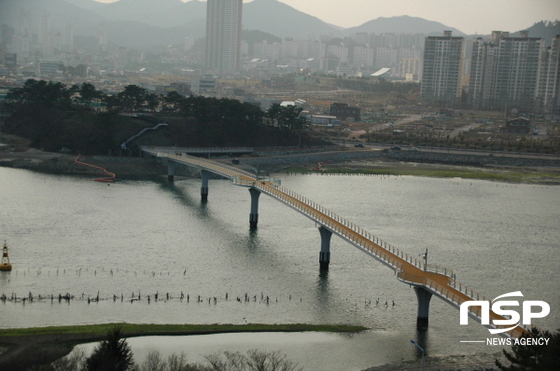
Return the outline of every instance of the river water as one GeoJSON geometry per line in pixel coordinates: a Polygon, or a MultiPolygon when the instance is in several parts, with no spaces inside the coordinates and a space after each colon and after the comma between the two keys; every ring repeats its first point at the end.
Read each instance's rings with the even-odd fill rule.
{"type": "MultiPolygon", "coordinates": [[[[233,186],[226,180],[210,180],[209,202],[200,203],[200,179],[181,179],[170,185],[166,180],[120,181],[110,185],[79,177],[46,175],[18,169],[0,168],[0,239],[8,239],[14,271],[0,273],[0,295],[34,298],[33,302],[0,302],[0,328],[119,322],[150,323],[335,323],[363,325],[372,330],[352,336],[325,334],[299,334],[299,338],[271,334],[227,335],[216,337],[131,339],[139,353],[154,348],[184,352],[192,359],[215,351],[240,350],[261,347],[282,350],[307,370],[358,370],[383,363],[415,359],[420,355],[409,339],[417,340],[430,356],[497,352],[499,347],[459,342],[463,340],[484,340],[490,336],[485,328],[471,320],[468,326],[459,326],[459,311],[435,297],[431,301],[429,331],[424,335],[416,333],[416,296],[410,287],[397,281],[392,271],[335,236],[331,240],[331,262],[328,274],[319,273],[320,238],[316,224],[264,194],[260,199],[258,231],[249,231],[250,196],[246,188],[233,186]],[[67,293],[75,297],[69,302],[57,298],[67,293]],[[54,294],[54,300],[44,298],[54,294]]],[[[280,175],[283,185],[319,203],[410,254],[422,255],[428,247],[428,262],[453,268],[459,281],[490,298],[512,291],[522,291],[525,300],[543,300],[549,302],[552,312],[545,318],[534,320],[535,325],[552,330],[560,327],[559,263],[560,259],[560,186],[512,184],[473,180],[375,176],[280,175]]]]}

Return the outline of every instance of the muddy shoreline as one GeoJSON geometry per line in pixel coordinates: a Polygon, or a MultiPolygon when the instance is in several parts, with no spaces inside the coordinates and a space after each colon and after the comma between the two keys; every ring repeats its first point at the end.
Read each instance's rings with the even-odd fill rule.
{"type": "MultiPolygon", "coordinates": [[[[254,156],[244,156],[239,158],[241,166],[249,170],[257,168],[272,173],[350,173],[404,175],[435,177],[456,177],[539,184],[560,184],[560,166],[553,161],[547,166],[520,166],[525,162],[517,160],[516,166],[508,166],[484,163],[490,160],[497,160],[488,156],[477,156],[478,164],[462,163],[453,163],[457,159],[444,157],[424,159],[416,153],[416,157],[402,158],[403,154],[384,151],[370,151],[346,149],[339,151],[300,153],[260,153],[254,156]]],[[[45,152],[30,147],[26,140],[16,137],[0,133],[0,167],[24,169],[50,174],[81,176],[95,178],[104,175],[103,171],[76,163],[77,154],[45,152]]],[[[104,156],[86,156],[82,155],[79,160],[116,174],[116,180],[137,179],[166,179],[167,169],[162,160],[155,158],[104,156]]],[[[177,167],[176,176],[198,176],[185,167],[177,167]]],[[[214,159],[231,165],[231,159],[226,157],[214,159]]]]}
{"type": "MultiPolygon", "coordinates": [[[[74,154],[47,152],[28,147],[15,138],[8,138],[4,135],[0,137],[0,166],[12,168],[24,169],[51,174],[67,175],[90,176],[99,176],[104,174],[101,170],[79,164],[75,162],[78,156],[74,154]]],[[[80,161],[104,168],[114,173],[123,178],[143,176],[147,177],[165,174],[165,169],[160,162],[152,159],[100,156],[81,156],[80,161]]]]}

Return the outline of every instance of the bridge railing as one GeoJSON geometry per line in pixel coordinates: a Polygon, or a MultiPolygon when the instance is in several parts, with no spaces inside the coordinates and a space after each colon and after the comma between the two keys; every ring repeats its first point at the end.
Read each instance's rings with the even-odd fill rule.
{"type": "Polygon", "coordinates": [[[291,190],[284,187],[279,187],[279,190],[285,193],[312,208],[327,216],[345,227],[356,234],[372,242],[376,245],[384,249],[402,257],[406,257],[408,262],[413,262],[414,260],[406,254],[399,251],[399,249],[381,239],[330,210],[315,202],[291,190]]]}
{"type": "MultiPolygon", "coordinates": [[[[335,232],[356,246],[369,252],[378,259],[384,262],[395,270],[398,279],[404,282],[416,285],[424,286],[459,307],[465,300],[484,300],[490,302],[490,300],[464,285],[456,281],[454,271],[438,265],[427,264],[422,260],[403,252],[397,248],[319,204],[293,191],[281,186],[279,182],[257,180],[254,175],[237,169],[233,170],[226,166],[188,156],[182,156],[165,153],[157,153],[158,157],[165,157],[187,162],[230,178],[234,184],[253,187],[276,198],[282,202],[289,205],[311,219],[335,232]],[[403,271],[404,261],[424,271],[438,273],[452,278],[448,285],[443,286],[428,277],[409,274],[403,271]]],[[[481,321],[481,307],[468,306],[469,314],[481,321]]],[[[526,329],[519,326],[508,332],[512,336],[517,337],[527,333],[526,329]]],[[[494,318],[504,318],[491,312],[494,318]]]]}
{"type": "MultiPolygon", "coordinates": [[[[424,286],[443,297],[458,307],[466,301],[474,300],[491,302],[491,300],[462,284],[453,281],[450,286],[443,286],[434,281],[429,278],[425,277],[408,274],[401,270],[397,271],[397,279],[407,283],[424,286]]],[[[474,317],[480,322],[482,317],[481,308],[480,306],[468,306],[467,310],[469,311],[470,315],[474,317]]],[[[508,332],[512,337],[518,337],[527,333],[527,330],[520,326],[519,326],[508,332]]],[[[505,318],[494,314],[494,317],[503,319],[505,318]]]]}
{"type": "Polygon", "coordinates": [[[465,285],[454,280],[451,280],[448,286],[443,286],[431,279],[427,277],[408,274],[403,271],[397,272],[397,278],[402,281],[409,283],[419,284],[424,285],[439,293],[447,298],[451,301],[459,305],[464,301],[460,295],[467,297],[471,300],[483,300],[490,301],[489,299],[473,290],[465,285]]]}
{"type": "MultiPolygon", "coordinates": [[[[255,179],[255,176],[237,169],[232,170],[227,166],[222,166],[209,161],[189,156],[183,156],[167,154],[157,154],[160,156],[182,160],[214,171],[231,179],[234,184],[258,188],[275,196],[294,207],[299,208],[300,212],[305,213],[308,217],[317,219],[321,223],[327,226],[350,241],[375,255],[384,256],[383,251],[388,252],[424,271],[442,274],[450,277],[454,277],[453,271],[445,267],[432,264],[425,264],[424,260],[408,254],[381,239],[362,228],[321,205],[307,198],[300,194],[280,185],[280,181],[276,181],[272,178],[266,180],[260,179],[255,179]],[[303,204],[309,208],[304,210],[298,206],[303,204]],[[241,173],[248,178],[242,178],[241,173]],[[331,220],[324,220],[324,216],[331,220]]],[[[398,260],[388,256],[382,259],[386,261],[395,268],[398,260]]]]}
{"type": "Polygon", "coordinates": [[[167,153],[158,153],[157,156],[175,160],[179,162],[185,162],[199,167],[205,169],[207,169],[217,174],[225,177],[231,179],[238,177],[240,177],[240,173],[241,173],[248,178],[255,178],[255,175],[245,171],[239,170],[233,170],[226,166],[221,166],[220,164],[208,161],[191,156],[185,155],[175,155],[167,153]]]}
{"type": "Polygon", "coordinates": [[[146,151],[161,152],[159,151],[171,150],[177,153],[209,153],[207,152],[216,153],[230,153],[243,152],[247,153],[254,152],[254,147],[168,147],[146,146],[142,146],[142,149],[146,151]]]}
{"type": "MultiPolygon", "coordinates": [[[[325,215],[353,232],[354,233],[345,233],[345,231],[336,231],[344,235],[355,243],[357,243],[364,248],[374,253],[378,252],[380,248],[385,250],[412,264],[418,268],[430,272],[434,272],[451,277],[455,274],[452,270],[445,267],[433,264],[424,264],[424,261],[403,252],[394,246],[386,242],[362,228],[319,204],[285,187],[277,186],[278,191],[282,192],[315,210],[325,215]],[[359,235],[362,238],[356,239],[355,234],[359,235]]],[[[329,225],[329,227],[334,228],[334,226],[329,225]]]]}
{"type": "Polygon", "coordinates": [[[231,180],[234,185],[249,187],[254,187],[256,188],[259,184],[262,185],[263,181],[266,182],[270,183],[269,185],[275,188],[279,187],[281,183],[281,179],[274,177],[270,177],[255,179],[242,179],[241,177],[237,176],[231,179],[231,180]]]}
{"type": "Polygon", "coordinates": [[[231,179],[234,184],[258,188],[271,194],[298,209],[309,217],[328,227],[356,245],[370,252],[395,267],[402,263],[395,256],[425,271],[438,273],[450,277],[454,277],[453,271],[445,267],[432,264],[425,264],[424,260],[408,254],[381,239],[362,228],[319,204],[287,188],[280,185],[280,181],[272,178],[266,180],[256,179],[256,175],[237,169],[233,170],[228,167],[209,161],[190,156],[176,155],[158,152],[158,157],[165,157],[188,163],[205,168],[231,179]],[[307,205],[307,209],[303,210],[299,204],[307,205]],[[384,251],[392,254],[385,254],[384,251]]]}
{"type": "MultiPolygon", "coordinates": [[[[427,286],[447,299],[459,306],[465,301],[476,300],[491,302],[491,300],[478,293],[464,285],[459,284],[461,289],[462,289],[461,294],[465,294],[469,300],[466,300],[448,287],[444,287],[429,279],[427,279],[427,286]]],[[[528,330],[519,325],[506,333],[513,337],[519,337],[528,333],[528,330]]],[[[475,306],[468,306],[468,312],[480,322],[482,317],[482,308],[475,306]]],[[[507,319],[505,317],[498,315],[491,311],[489,316],[498,319],[507,319]]],[[[503,328],[506,326],[499,326],[491,325],[495,328],[503,328]]]]}
{"type": "Polygon", "coordinates": [[[310,200],[299,194],[281,186],[273,186],[264,182],[235,179],[234,182],[245,185],[252,186],[275,197],[285,203],[296,209],[313,220],[327,227],[358,247],[368,251],[381,260],[385,262],[396,270],[402,266],[402,260],[420,267],[421,262],[417,259],[403,252],[343,218],[337,214],[310,200]]]}
{"type": "Polygon", "coordinates": [[[234,185],[245,186],[249,187],[257,185],[256,184],[257,180],[250,180],[242,179],[238,176],[231,179],[231,180],[234,185]]]}
{"type": "Polygon", "coordinates": [[[209,152],[216,153],[224,153],[247,152],[253,152],[255,148],[251,147],[177,147],[177,151],[193,153],[205,153],[209,152]]]}
{"type": "Polygon", "coordinates": [[[440,265],[428,263],[425,268],[424,270],[427,272],[442,274],[451,278],[455,276],[454,271],[446,267],[440,265]]]}

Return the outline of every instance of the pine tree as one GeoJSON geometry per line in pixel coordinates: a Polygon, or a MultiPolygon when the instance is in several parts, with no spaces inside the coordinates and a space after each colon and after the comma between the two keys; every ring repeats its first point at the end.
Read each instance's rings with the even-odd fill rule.
{"type": "Polygon", "coordinates": [[[548,345],[512,345],[512,353],[502,350],[510,365],[506,366],[496,359],[496,366],[503,371],[545,371],[558,369],[558,365],[560,365],[560,330],[557,330],[554,334],[549,331],[532,328],[529,334],[521,336],[525,338],[549,338],[548,345]]]}
{"type": "Polygon", "coordinates": [[[108,331],[107,338],[98,345],[90,357],[86,359],[84,371],[126,371],[134,369],[133,355],[130,347],[123,337],[122,326],[118,325],[108,331]]]}

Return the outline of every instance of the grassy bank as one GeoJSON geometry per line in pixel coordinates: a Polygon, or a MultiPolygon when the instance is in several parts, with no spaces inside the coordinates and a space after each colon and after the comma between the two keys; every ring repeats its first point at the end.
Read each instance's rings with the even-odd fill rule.
{"type": "MultiPolygon", "coordinates": [[[[116,325],[114,324],[44,327],[13,329],[0,329],[0,370],[25,370],[31,367],[49,364],[60,358],[68,355],[75,345],[104,340],[108,331],[116,325]]],[[[184,325],[174,324],[135,324],[121,323],[122,329],[125,337],[152,336],[178,336],[223,333],[248,332],[302,332],[306,331],[347,333],[364,331],[368,329],[362,326],[340,325],[281,324],[246,324],[240,325],[230,324],[184,325]]]]}
{"type": "Polygon", "coordinates": [[[438,166],[401,166],[396,164],[387,166],[347,165],[327,165],[323,167],[324,171],[312,171],[310,167],[298,166],[292,166],[282,169],[281,173],[295,173],[304,174],[309,173],[333,175],[340,174],[386,175],[389,176],[414,176],[423,177],[446,178],[476,179],[507,182],[526,183],[555,184],[560,184],[560,171],[556,171],[525,169],[480,169],[438,166]]]}
{"type": "MultiPolygon", "coordinates": [[[[325,332],[358,332],[368,329],[362,326],[340,325],[285,324],[243,324],[239,325],[231,324],[135,324],[122,323],[122,329],[126,336],[165,335],[186,335],[239,332],[300,332],[304,331],[325,332]]],[[[62,326],[9,329],[0,329],[1,337],[11,337],[53,335],[72,335],[87,334],[94,337],[97,336],[103,338],[107,333],[116,324],[99,324],[93,325],[62,326]]]]}

